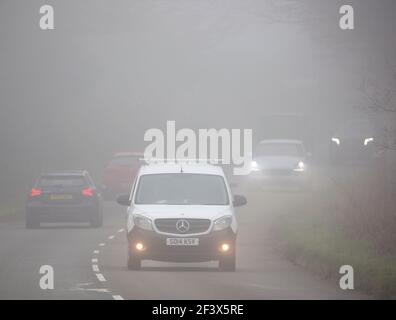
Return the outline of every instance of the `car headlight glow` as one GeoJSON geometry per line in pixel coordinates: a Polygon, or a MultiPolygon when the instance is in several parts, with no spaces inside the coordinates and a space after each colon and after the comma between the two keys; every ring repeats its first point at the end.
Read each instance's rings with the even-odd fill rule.
{"type": "Polygon", "coordinates": [[[301,172],[305,171],[305,165],[303,161],[299,161],[296,168],[295,167],[294,171],[301,172]]]}
{"type": "Polygon", "coordinates": [[[251,169],[254,170],[258,170],[259,168],[258,163],[257,162],[253,160],[251,163],[251,169]]]}
{"type": "Polygon", "coordinates": [[[139,251],[143,251],[145,248],[142,242],[137,242],[135,246],[135,248],[139,251]]]}
{"type": "Polygon", "coordinates": [[[220,251],[224,253],[228,252],[230,249],[230,245],[227,243],[223,243],[220,247],[220,251]]]}
{"type": "Polygon", "coordinates": [[[338,145],[340,145],[340,139],[338,138],[332,137],[331,140],[332,141],[336,143],[338,145]]]}
{"type": "Polygon", "coordinates": [[[225,216],[220,218],[214,221],[213,231],[218,231],[223,230],[227,228],[231,225],[232,221],[232,217],[228,216],[225,216]]]}
{"type": "Polygon", "coordinates": [[[149,230],[149,231],[153,230],[152,225],[152,220],[148,218],[141,215],[135,215],[133,219],[134,220],[134,224],[138,227],[144,230],[149,230]]]}
{"type": "Polygon", "coordinates": [[[366,138],[364,141],[364,145],[367,146],[369,142],[373,142],[374,140],[374,138],[370,137],[372,138],[366,138]]]}

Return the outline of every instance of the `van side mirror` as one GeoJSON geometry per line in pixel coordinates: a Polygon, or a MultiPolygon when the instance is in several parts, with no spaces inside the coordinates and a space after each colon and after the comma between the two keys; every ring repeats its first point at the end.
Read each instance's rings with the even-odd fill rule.
{"type": "Polygon", "coordinates": [[[129,194],[122,194],[117,197],[117,203],[123,206],[130,206],[131,204],[131,200],[129,198],[129,194]]]}
{"type": "Polygon", "coordinates": [[[245,196],[241,195],[234,195],[233,206],[235,207],[239,207],[244,205],[247,204],[247,200],[245,196]]]}

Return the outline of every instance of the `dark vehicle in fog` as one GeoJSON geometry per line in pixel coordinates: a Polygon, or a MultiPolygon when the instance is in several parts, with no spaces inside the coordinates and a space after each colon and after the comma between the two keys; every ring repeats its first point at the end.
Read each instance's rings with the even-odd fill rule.
{"type": "Polygon", "coordinates": [[[106,166],[104,170],[103,176],[102,183],[103,192],[105,199],[111,199],[115,198],[119,194],[126,193],[130,191],[132,182],[141,164],[139,159],[143,157],[143,153],[135,152],[121,152],[113,155],[113,156],[106,166]]]}
{"type": "Polygon", "coordinates": [[[251,164],[251,171],[249,178],[251,182],[271,186],[296,187],[300,189],[311,189],[311,173],[308,164],[308,159],[311,154],[306,152],[303,142],[299,140],[283,139],[273,139],[271,140],[262,140],[257,146],[254,151],[253,160],[251,164]]]}
{"type": "Polygon", "coordinates": [[[102,198],[92,179],[87,171],[74,170],[72,171],[62,171],[43,174],[38,178],[30,192],[27,200],[26,209],[26,228],[35,228],[40,227],[40,223],[45,222],[89,222],[92,227],[101,227],[103,220],[102,198]]]}
{"type": "Polygon", "coordinates": [[[368,120],[362,119],[358,119],[356,120],[348,121],[338,128],[333,134],[330,140],[330,160],[332,164],[351,163],[369,161],[372,157],[375,151],[375,131],[373,126],[368,120]]]}

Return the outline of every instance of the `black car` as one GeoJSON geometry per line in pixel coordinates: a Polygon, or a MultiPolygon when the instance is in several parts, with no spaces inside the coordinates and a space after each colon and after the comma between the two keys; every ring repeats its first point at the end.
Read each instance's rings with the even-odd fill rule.
{"type": "Polygon", "coordinates": [[[42,174],[35,183],[29,194],[26,206],[26,228],[35,228],[39,227],[41,222],[89,222],[91,226],[97,228],[102,226],[103,218],[102,196],[96,187],[88,172],[84,170],[76,170],[72,171],[64,171],[42,174]]]}
{"type": "Polygon", "coordinates": [[[356,119],[345,123],[334,132],[329,142],[330,144],[330,160],[332,164],[338,164],[348,162],[361,162],[370,161],[375,151],[375,129],[369,120],[356,119]]]}

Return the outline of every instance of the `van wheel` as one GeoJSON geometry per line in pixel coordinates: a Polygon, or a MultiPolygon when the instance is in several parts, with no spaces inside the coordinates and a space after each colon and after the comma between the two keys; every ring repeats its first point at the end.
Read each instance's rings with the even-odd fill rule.
{"type": "Polygon", "coordinates": [[[222,257],[219,261],[219,270],[222,271],[234,272],[236,269],[236,257],[235,250],[231,255],[222,257]]]}
{"type": "Polygon", "coordinates": [[[31,215],[27,215],[26,218],[26,228],[29,229],[36,229],[40,227],[40,221],[36,218],[31,215]]]}
{"type": "Polygon", "coordinates": [[[138,258],[131,255],[128,256],[127,266],[128,270],[140,270],[141,268],[141,259],[138,258]]]}

